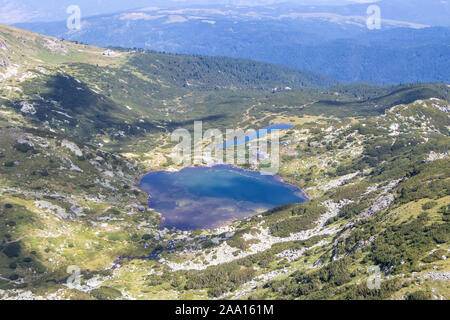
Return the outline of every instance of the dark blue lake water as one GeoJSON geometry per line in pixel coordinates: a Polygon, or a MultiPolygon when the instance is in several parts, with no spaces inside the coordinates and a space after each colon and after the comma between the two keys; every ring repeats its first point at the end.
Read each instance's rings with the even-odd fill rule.
{"type": "Polygon", "coordinates": [[[232,140],[227,141],[221,146],[223,147],[227,147],[235,145],[241,145],[253,140],[262,138],[268,134],[269,134],[278,130],[284,130],[289,129],[293,127],[293,125],[285,124],[274,124],[267,127],[258,130],[257,129],[255,133],[251,134],[232,140]]]}
{"type": "Polygon", "coordinates": [[[169,226],[184,230],[190,230],[198,228],[213,228],[230,221],[247,217],[280,205],[303,202],[308,199],[299,188],[282,182],[278,176],[262,175],[258,172],[249,171],[225,165],[220,165],[212,167],[189,167],[176,172],[159,171],[150,173],[143,177],[139,186],[149,194],[149,206],[163,215],[163,226],[169,226]]]}

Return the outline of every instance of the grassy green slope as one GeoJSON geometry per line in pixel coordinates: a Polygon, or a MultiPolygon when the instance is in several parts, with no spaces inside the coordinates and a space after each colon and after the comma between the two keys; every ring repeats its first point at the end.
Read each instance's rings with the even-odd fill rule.
{"type": "MultiPolygon", "coordinates": [[[[301,187],[308,192],[311,202],[276,208],[256,217],[234,223],[234,232],[230,239],[226,234],[214,235],[201,242],[201,250],[172,252],[168,257],[177,272],[165,272],[165,281],[188,297],[201,295],[201,290],[207,289],[207,297],[270,299],[449,299],[448,283],[449,221],[450,186],[449,181],[450,150],[448,103],[437,98],[389,108],[381,115],[350,122],[321,123],[313,123],[295,127],[282,138],[290,142],[294,136],[303,137],[290,146],[302,156],[293,156],[291,150],[282,150],[281,176],[286,180],[301,187]],[[379,268],[380,287],[371,289],[367,284],[373,268],[379,268]],[[226,244],[233,250],[231,254],[220,248],[226,244]],[[211,242],[214,237],[220,242],[216,246],[211,242]]],[[[159,283],[153,276],[149,283],[159,283]]]]}
{"type": "Polygon", "coordinates": [[[449,263],[442,258],[448,256],[449,148],[448,86],[444,84],[415,84],[392,87],[347,86],[313,89],[314,76],[243,60],[181,56],[118,50],[113,57],[102,56],[103,49],[71,43],[0,26],[0,100],[0,297],[23,298],[27,290],[37,297],[86,298],[235,298],[356,299],[449,298],[448,281],[449,263]],[[117,154],[101,150],[99,144],[110,150],[144,152],[164,159],[149,167],[160,170],[167,159],[168,131],[180,127],[191,128],[193,120],[204,120],[204,127],[260,127],[280,120],[295,123],[294,129],[282,133],[284,141],[296,141],[289,149],[282,149],[280,175],[287,181],[304,189],[311,198],[311,202],[274,209],[254,218],[233,223],[230,231],[197,231],[186,234],[158,229],[159,216],[146,208],[146,195],[134,187],[137,178],[145,169],[117,154]],[[370,291],[365,284],[368,266],[379,266],[384,280],[380,289],[370,291]],[[84,286],[72,290],[65,286],[70,264],[81,267],[84,286]],[[148,257],[155,249],[163,260],[117,259],[121,256],[148,257]]]}
{"type": "Polygon", "coordinates": [[[0,87],[2,103],[6,121],[36,127],[42,126],[60,133],[65,133],[81,141],[88,141],[115,151],[149,151],[144,148],[158,145],[158,138],[165,132],[180,127],[190,128],[194,120],[203,120],[206,127],[230,128],[235,126],[246,127],[259,123],[263,126],[277,115],[293,116],[314,115],[333,115],[339,117],[350,117],[379,114],[392,105],[433,97],[448,98],[448,87],[442,84],[414,85],[380,88],[363,86],[339,87],[324,90],[317,87],[334,85],[333,81],[314,74],[257,62],[230,58],[176,55],[118,50],[111,56],[102,55],[103,49],[51,38],[9,27],[0,26],[1,50],[4,62],[0,70],[3,80],[0,87]],[[23,109],[24,103],[33,107],[31,111],[23,109]]]}

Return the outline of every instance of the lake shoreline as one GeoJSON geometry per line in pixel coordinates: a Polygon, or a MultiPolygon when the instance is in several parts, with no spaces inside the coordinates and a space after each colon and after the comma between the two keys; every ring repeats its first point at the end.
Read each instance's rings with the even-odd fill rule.
{"type": "MultiPolygon", "coordinates": [[[[231,164],[212,164],[210,165],[206,164],[204,165],[191,165],[180,168],[176,168],[170,167],[171,170],[157,170],[148,172],[140,175],[136,178],[135,182],[135,186],[142,190],[139,186],[140,183],[144,177],[150,174],[158,172],[177,173],[184,169],[201,168],[212,168],[220,166],[230,167],[232,169],[243,170],[241,171],[257,172],[261,173],[262,171],[252,169],[252,168],[245,169],[241,167],[231,164]]],[[[277,174],[267,176],[272,176],[280,182],[287,185],[292,186],[301,190],[302,194],[306,197],[307,201],[310,201],[311,199],[307,192],[302,189],[298,186],[289,182],[286,182],[281,175],[277,174]]]]}
{"type": "Polygon", "coordinates": [[[310,201],[309,195],[295,184],[288,183],[279,175],[263,175],[260,171],[243,168],[230,164],[212,164],[210,165],[192,165],[177,169],[152,171],[140,176],[138,187],[147,193],[147,207],[161,214],[162,220],[169,221],[165,224],[161,221],[160,227],[173,226],[180,230],[192,230],[196,229],[211,230],[230,225],[236,221],[250,218],[261,213],[279,206],[300,203],[310,201]],[[225,175],[223,180],[226,185],[228,177],[241,182],[235,186],[229,186],[218,194],[214,194],[215,184],[214,179],[221,179],[221,175],[225,175]],[[201,189],[203,182],[197,182],[198,185],[188,186],[196,177],[195,169],[204,170],[200,175],[207,174],[212,181],[206,180],[205,189],[201,189]],[[203,225],[196,226],[191,222],[183,222],[183,216],[187,217],[192,212],[196,218],[205,220],[203,225]],[[174,208],[162,207],[160,206],[168,201],[175,203],[186,199],[192,200],[192,204],[185,206],[177,204],[174,208]],[[185,194],[178,189],[180,184],[185,183],[188,190],[185,194]],[[224,213],[224,205],[228,200],[231,208],[240,203],[235,209],[227,209],[224,213]],[[171,180],[178,181],[176,187],[170,186],[171,180]],[[226,219],[227,211],[236,216],[226,219]],[[146,177],[151,181],[147,183],[147,188],[143,187],[146,177]],[[236,188],[243,188],[242,194],[236,193],[236,188]],[[203,210],[212,214],[197,214],[203,210]],[[172,192],[178,195],[179,199],[172,197],[172,192]],[[227,190],[232,190],[227,200],[227,190]],[[170,177],[181,172],[183,175],[170,177]],[[204,194],[196,194],[200,189],[204,194]],[[257,210],[257,205],[261,205],[261,210],[257,210]],[[217,222],[212,219],[216,214],[217,222]],[[218,171],[211,171],[207,169],[218,169],[218,171]],[[168,191],[167,187],[176,189],[168,191]],[[212,189],[207,188],[209,182],[212,189]],[[252,192],[248,190],[261,190],[252,192]],[[189,190],[189,186],[195,188],[189,190]],[[168,185],[164,185],[167,180],[168,185]],[[154,192],[159,193],[154,196],[154,192]],[[208,218],[213,220],[208,222],[208,218]],[[161,185],[161,189],[157,188],[161,185]]]}

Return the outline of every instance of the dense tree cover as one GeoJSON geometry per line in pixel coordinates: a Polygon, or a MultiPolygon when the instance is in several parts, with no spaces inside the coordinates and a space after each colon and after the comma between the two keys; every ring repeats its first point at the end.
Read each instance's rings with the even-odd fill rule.
{"type": "Polygon", "coordinates": [[[339,217],[342,218],[348,219],[360,214],[366,209],[370,206],[370,201],[366,199],[360,201],[351,203],[346,205],[341,209],[339,213],[339,217]]]}
{"type": "Polygon", "coordinates": [[[407,297],[408,300],[432,300],[432,294],[429,292],[421,290],[420,290],[408,294],[407,297]]]}
{"type": "Polygon", "coordinates": [[[236,263],[230,263],[224,265],[211,267],[201,272],[189,272],[187,275],[187,282],[185,286],[186,290],[193,289],[208,288],[208,294],[213,297],[219,297],[225,293],[236,289],[244,283],[252,279],[255,273],[254,267],[244,267],[236,263]]]}
{"type": "Polygon", "coordinates": [[[398,226],[391,226],[379,236],[375,240],[372,247],[370,257],[377,264],[384,268],[391,268],[394,273],[408,270],[411,268],[417,268],[417,263],[425,253],[431,250],[438,244],[448,243],[450,234],[450,223],[434,223],[430,225],[428,215],[424,213],[409,223],[404,223],[398,226]]]}
{"type": "Polygon", "coordinates": [[[350,300],[378,300],[387,299],[391,297],[395,292],[402,288],[401,280],[397,279],[392,280],[384,281],[380,283],[380,289],[369,289],[366,282],[361,283],[356,285],[352,285],[345,288],[345,292],[342,293],[342,298],[350,300]]]}
{"type": "Polygon", "coordinates": [[[430,201],[422,205],[422,209],[426,211],[427,210],[429,210],[435,207],[438,203],[434,201],[430,201]]]}
{"type": "MultiPolygon", "coordinates": [[[[300,89],[307,86],[303,74],[286,69],[244,60],[170,55],[143,52],[130,56],[128,63],[119,67],[101,67],[83,64],[69,65],[60,74],[25,80],[20,86],[36,110],[34,115],[24,116],[38,126],[54,120],[61,122],[68,135],[88,140],[99,134],[121,134],[133,137],[144,137],[154,129],[157,133],[189,124],[194,120],[207,120],[207,125],[239,125],[243,112],[249,111],[246,124],[262,124],[257,120],[271,121],[278,113],[285,116],[322,115],[340,117],[378,115],[394,104],[410,102],[420,98],[448,96],[448,87],[441,84],[421,84],[379,88],[372,88],[366,85],[318,90],[300,89]],[[295,90],[273,88],[287,83],[295,90]]],[[[314,227],[317,219],[327,211],[321,204],[330,198],[336,202],[346,199],[355,201],[342,208],[338,216],[328,221],[349,223],[343,219],[354,219],[370,206],[384,187],[395,178],[404,180],[390,192],[395,199],[389,208],[364,221],[354,221],[333,239],[330,245],[305,253],[305,263],[310,262],[309,257],[320,251],[318,268],[303,270],[280,282],[273,282],[268,287],[275,296],[307,298],[385,298],[398,289],[397,282],[386,281],[379,291],[369,291],[353,281],[365,272],[353,267],[379,265],[389,274],[422,270],[420,264],[429,264],[442,259],[443,250],[430,251],[449,240],[449,206],[436,207],[449,192],[448,159],[423,163],[431,151],[442,153],[448,151],[448,120],[438,108],[421,106],[419,102],[402,113],[403,119],[414,117],[425,120],[432,128],[423,134],[409,133],[392,137],[388,128],[392,120],[366,119],[345,129],[345,141],[326,141],[325,126],[310,123],[295,129],[308,128],[312,136],[301,146],[307,156],[316,156],[345,147],[356,140],[362,142],[363,154],[351,161],[345,161],[325,174],[334,177],[359,171],[358,176],[349,184],[331,190],[322,197],[306,203],[275,208],[249,222],[264,222],[273,235],[282,237],[314,227]],[[429,213],[409,218],[391,217],[389,213],[405,204],[427,198],[418,207],[429,213]],[[363,196],[369,185],[379,189],[363,196]]],[[[286,249],[300,250],[316,244],[318,240],[276,245],[270,249],[233,262],[197,271],[155,273],[147,277],[149,286],[163,286],[181,291],[207,289],[210,297],[219,297],[238,288],[256,275],[287,267],[289,263],[276,255],[286,249]]],[[[87,171],[84,176],[72,178],[70,187],[65,179],[56,179],[61,164],[58,158],[51,159],[34,157],[40,146],[13,142],[8,150],[2,150],[0,157],[6,158],[0,172],[16,184],[47,192],[49,183],[69,193],[77,192],[76,187],[87,194],[102,187],[93,181],[97,174],[87,171]],[[20,159],[20,168],[15,162],[20,159]]],[[[28,223],[38,226],[25,209],[6,203],[0,210],[2,217],[8,216],[0,227],[2,274],[11,279],[20,279],[24,269],[38,265],[40,257],[21,242],[15,242],[14,226],[22,228],[28,223]]],[[[162,249],[167,243],[154,244],[151,233],[115,230],[102,236],[106,242],[116,245],[126,242],[142,245],[147,250],[162,249]]],[[[83,144],[78,144],[84,154],[78,157],[69,156],[73,164],[82,167],[97,157],[102,157],[115,171],[121,161],[113,155],[94,150],[83,144]]],[[[251,231],[247,228],[226,241],[232,247],[246,250],[255,241],[244,241],[243,234],[251,231]]],[[[92,292],[92,296],[102,299],[120,297],[113,288],[101,288],[92,292]]],[[[112,198],[120,191],[130,192],[129,182],[120,181],[111,194],[112,198]]],[[[51,137],[59,148],[66,137],[39,131],[39,136],[51,137]]],[[[104,215],[121,215],[124,208],[114,206],[104,211],[104,215]]],[[[23,100],[4,102],[20,111],[23,100]]],[[[199,245],[208,251],[214,245],[210,239],[199,245]]],[[[315,184],[315,175],[310,172],[303,179],[315,184]]],[[[183,247],[181,243],[172,250],[177,253],[183,247]]],[[[49,245],[44,251],[48,255],[52,250],[49,245]]],[[[77,244],[67,243],[69,251],[77,244]]],[[[103,243],[96,248],[101,251],[107,243],[103,243]]],[[[69,210],[71,205],[64,203],[65,209],[69,210]]],[[[166,258],[170,253],[164,252],[161,256],[166,258]]],[[[94,214],[95,208],[85,214],[94,214]]]]}
{"type": "MultiPolygon", "coordinates": [[[[376,182],[413,177],[426,168],[427,171],[434,171],[436,175],[434,190],[441,189],[444,195],[448,189],[447,182],[438,180],[446,180],[448,170],[444,169],[447,165],[445,161],[435,161],[433,166],[423,162],[431,151],[443,153],[447,151],[450,147],[448,139],[440,135],[429,134],[428,143],[423,143],[420,137],[413,133],[406,135],[401,135],[395,138],[386,138],[389,132],[386,128],[377,125],[376,122],[370,121],[364,125],[358,124],[353,126],[348,132],[356,131],[365,137],[363,144],[364,149],[362,156],[351,161],[342,164],[336,168],[336,175],[340,176],[370,168],[371,172],[369,181],[376,182]],[[439,173],[443,173],[442,177],[439,173]]],[[[434,114],[432,117],[434,126],[442,126],[444,133],[448,130],[444,128],[448,124],[441,114],[434,114]]],[[[410,183],[414,183],[419,178],[413,178],[410,183]]],[[[414,192],[410,192],[408,197],[414,197],[414,192]]],[[[425,183],[420,188],[425,189],[425,183]]],[[[421,193],[427,193],[422,189],[421,193]]]]}
{"type": "MultiPolygon", "coordinates": [[[[430,83],[426,84],[420,83],[404,84],[395,86],[379,87],[372,87],[371,94],[366,95],[358,91],[343,89],[340,93],[340,86],[333,89],[322,90],[321,92],[326,93],[326,96],[318,96],[312,108],[307,108],[298,110],[292,109],[280,110],[294,115],[303,114],[321,116],[327,114],[331,114],[337,117],[351,117],[374,116],[382,114],[389,108],[401,104],[409,104],[421,99],[436,98],[440,98],[446,100],[450,99],[450,88],[444,83],[430,83]]],[[[382,136],[386,134],[386,130],[372,125],[369,129],[371,134],[382,136]]],[[[297,94],[281,92],[275,95],[276,97],[283,96],[283,100],[287,100],[288,96],[297,94]]],[[[436,119],[446,120],[438,117],[436,119]]],[[[435,113],[439,111],[431,111],[435,113]]]]}
{"type": "Polygon", "coordinates": [[[349,261],[345,260],[341,260],[330,263],[324,267],[312,272],[298,271],[294,273],[286,280],[272,281],[267,286],[274,292],[280,293],[285,296],[294,298],[301,297],[306,297],[314,299],[320,299],[329,297],[330,293],[330,289],[343,285],[351,280],[351,274],[347,267],[349,261]]]}
{"type": "Polygon", "coordinates": [[[304,203],[287,206],[284,206],[270,210],[264,214],[265,218],[264,219],[268,224],[273,235],[283,237],[289,236],[290,234],[295,233],[309,229],[314,226],[316,221],[322,214],[326,212],[326,207],[319,205],[319,201],[309,201],[304,203]]]}
{"type": "Polygon", "coordinates": [[[287,86],[292,88],[328,86],[337,82],[329,78],[309,72],[300,71],[286,67],[264,63],[243,59],[235,59],[224,57],[214,57],[194,55],[195,56],[163,54],[147,52],[134,55],[130,60],[130,64],[136,67],[143,73],[156,75],[162,79],[178,86],[192,86],[204,89],[231,88],[248,89],[271,89],[276,88],[283,89],[287,86]]]}
{"type": "Polygon", "coordinates": [[[9,244],[3,248],[3,253],[9,258],[18,257],[20,253],[21,249],[21,247],[19,243],[17,242],[16,242],[9,244]]]}
{"type": "Polygon", "coordinates": [[[413,89],[417,88],[421,88],[420,93],[423,94],[427,93],[428,94],[435,90],[433,87],[439,88],[440,93],[434,91],[434,94],[438,94],[437,98],[441,98],[445,100],[448,98],[449,90],[444,83],[435,83],[432,85],[421,83],[408,83],[396,85],[384,86],[375,86],[365,83],[359,83],[357,84],[342,84],[329,88],[326,92],[337,92],[346,96],[360,99],[362,103],[374,99],[380,102],[387,98],[389,96],[400,98],[402,99],[397,102],[406,104],[412,102],[414,102],[418,92],[413,89]]]}
{"type": "MultiPolygon", "coordinates": [[[[400,202],[405,203],[416,200],[425,198],[432,199],[437,198],[437,199],[450,194],[450,182],[448,178],[450,175],[448,168],[448,160],[439,160],[434,162],[431,164],[423,164],[415,168],[411,173],[411,177],[404,183],[400,185],[398,189],[400,202]]],[[[425,209],[429,206],[429,203],[425,209]]]]}
{"type": "Polygon", "coordinates": [[[367,189],[368,185],[366,182],[362,182],[360,183],[359,183],[343,186],[335,191],[332,197],[332,199],[336,202],[338,202],[345,199],[351,200],[355,200],[355,199],[360,197],[362,192],[367,189]]]}

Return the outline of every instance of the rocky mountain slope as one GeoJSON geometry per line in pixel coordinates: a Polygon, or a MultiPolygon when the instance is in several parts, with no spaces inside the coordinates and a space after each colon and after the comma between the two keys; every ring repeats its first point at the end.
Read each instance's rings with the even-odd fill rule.
{"type": "Polygon", "coordinates": [[[110,51],[46,37],[7,27],[0,27],[0,52],[3,56],[0,113],[0,299],[211,299],[215,298],[310,299],[449,299],[449,144],[449,88],[447,84],[417,84],[392,87],[350,86],[325,87],[307,86],[298,72],[241,60],[178,56],[120,50],[110,51]],[[179,231],[159,228],[160,215],[147,208],[147,195],[136,187],[139,177],[149,170],[176,169],[169,159],[171,148],[169,132],[176,127],[190,127],[194,119],[203,119],[205,127],[261,127],[268,123],[286,122],[295,125],[292,129],[282,131],[281,178],[304,189],[311,201],[277,208],[214,230],[179,231]],[[224,76],[214,78],[219,69],[224,76]]]}

